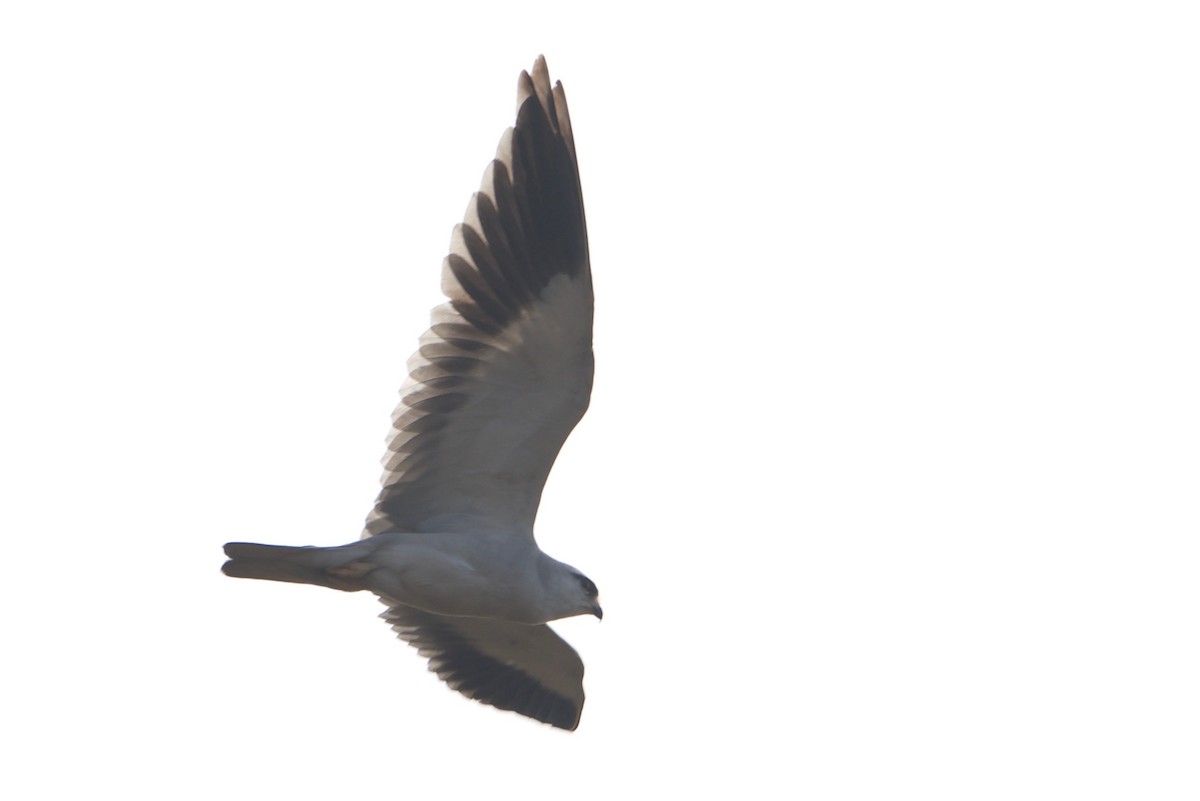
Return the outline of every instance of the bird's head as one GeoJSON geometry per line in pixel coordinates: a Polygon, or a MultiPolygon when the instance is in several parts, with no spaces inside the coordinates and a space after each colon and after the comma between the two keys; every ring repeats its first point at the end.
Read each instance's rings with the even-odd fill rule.
{"type": "Polygon", "coordinates": [[[539,570],[541,577],[541,595],[539,616],[544,620],[551,620],[583,615],[592,615],[602,619],[603,613],[599,603],[597,586],[577,569],[542,554],[539,570]]]}
{"type": "Polygon", "coordinates": [[[579,585],[582,595],[582,605],[580,611],[575,614],[591,614],[595,616],[599,619],[603,619],[603,611],[598,600],[598,590],[595,584],[588,578],[577,571],[573,574],[579,585]]]}

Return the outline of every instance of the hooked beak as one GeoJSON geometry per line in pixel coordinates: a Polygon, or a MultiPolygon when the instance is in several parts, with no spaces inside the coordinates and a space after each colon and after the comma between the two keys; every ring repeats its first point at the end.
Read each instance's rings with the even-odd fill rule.
{"type": "Polygon", "coordinates": [[[603,611],[599,604],[594,604],[591,610],[592,614],[599,619],[603,619],[603,611]]]}

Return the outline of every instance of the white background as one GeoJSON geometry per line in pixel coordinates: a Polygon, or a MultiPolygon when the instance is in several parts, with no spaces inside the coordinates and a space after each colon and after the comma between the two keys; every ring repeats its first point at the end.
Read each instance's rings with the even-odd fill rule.
{"type": "Polygon", "coordinates": [[[1200,794],[1199,485],[1200,30],[1186,3],[889,3],[598,5],[571,15],[565,3],[243,3],[8,3],[0,13],[0,399],[2,683],[0,794],[7,798],[516,798],[711,797],[848,799],[1195,798],[1200,794]],[[572,735],[464,700],[443,687],[379,620],[373,597],[223,578],[221,544],[232,539],[334,545],[355,539],[376,491],[382,442],[407,359],[434,306],[449,236],[513,112],[517,74],[542,51],[568,90],[587,205],[597,300],[595,400],[553,472],[537,526],[544,549],[586,571],[600,585],[607,618],[559,625],[586,660],[588,703],[572,735]]]}

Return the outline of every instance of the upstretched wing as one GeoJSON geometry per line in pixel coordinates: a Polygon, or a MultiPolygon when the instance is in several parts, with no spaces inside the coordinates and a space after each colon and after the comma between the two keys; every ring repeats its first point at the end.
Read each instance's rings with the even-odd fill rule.
{"type": "Polygon", "coordinates": [[[393,605],[382,615],[402,638],[429,659],[429,668],[453,689],[472,699],[572,731],[578,726],[584,700],[582,682],[584,667],[577,653],[546,625],[526,625],[489,619],[442,616],[402,605],[393,605]]]}
{"type": "Polygon", "coordinates": [[[520,74],[516,126],[506,132],[462,223],[454,229],[450,253],[444,261],[442,284],[450,302],[434,310],[432,323],[412,358],[389,440],[381,491],[363,536],[389,531],[501,529],[531,531],[545,480],[562,445],[588,406],[593,375],[592,336],[593,301],[584,211],[570,122],[561,83],[551,89],[545,61],[539,56],[532,74],[520,74]]]}

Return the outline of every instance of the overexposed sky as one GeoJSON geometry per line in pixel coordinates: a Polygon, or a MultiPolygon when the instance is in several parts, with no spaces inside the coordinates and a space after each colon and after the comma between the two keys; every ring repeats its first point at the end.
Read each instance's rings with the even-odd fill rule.
{"type": "Polygon", "coordinates": [[[571,14],[568,4],[241,3],[11,3],[0,11],[0,535],[5,538],[0,695],[0,795],[6,798],[442,798],[599,799],[658,795],[829,799],[1196,798],[1200,741],[1200,504],[1200,107],[1200,26],[1188,3],[843,3],[652,7],[614,2],[571,14]],[[558,624],[588,665],[582,726],[570,734],[461,699],[379,620],[373,597],[222,577],[220,545],[229,540],[331,545],[355,539],[377,490],[383,440],[407,359],[439,298],[439,270],[451,233],[514,111],[516,77],[541,52],[566,88],[579,152],[597,297],[594,401],[552,473],[537,524],[541,545],[597,582],[607,617],[558,624]]]}

